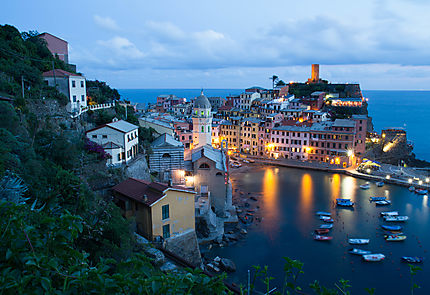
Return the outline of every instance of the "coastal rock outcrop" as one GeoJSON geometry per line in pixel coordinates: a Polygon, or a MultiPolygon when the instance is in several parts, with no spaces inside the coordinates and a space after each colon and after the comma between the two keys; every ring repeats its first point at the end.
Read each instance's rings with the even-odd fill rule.
{"type": "Polygon", "coordinates": [[[227,258],[221,258],[220,262],[219,262],[222,269],[228,272],[235,272],[236,270],[236,266],[233,261],[227,258]]]}

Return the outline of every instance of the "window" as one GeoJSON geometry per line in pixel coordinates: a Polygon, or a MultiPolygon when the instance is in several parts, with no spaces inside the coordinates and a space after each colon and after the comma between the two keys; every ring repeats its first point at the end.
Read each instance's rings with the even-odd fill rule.
{"type": "Polygon", "coordinates": [[[107,135],[102,135],[102,138],[106,139],[107,137],[107,135]]]}
{"type": "Polygon", "coordinates": [[[73,102],[76,102],[77,100],[77,99],[76,95],[73,95],[73,102]]]}
{"type": "Polygon", "coordinates": [[[81,81],[80,83],[81,87],[84,87],[84,81],[81,81]]]}
{"type": "Polygon", "coordinates": [[[72,87],[76,87],[76,81],[72,81],[72,87]]]}
{"type": "Polygon", "coordinates": [[[222,176],[222,173],[221,172],[217,172],[216,175],[217,176],[222,176]]]}
{"type": "Polygon", "coordinates": [[[212,127],[208,126],[208,132],[211,132],[211,128],[212,127]]]}
{"type": "Polygon", "coordinates": [[[199,167],[199,169],[210,169],[210,166],[206,163],[202,163],[199,167]]]}
{"type": "Polygon", "coordinates": [[[84,102],[85,100],[85,95],[81,95],[81,101],[84,102]]]}
{"type": "Polygon", "coordinates": [[[117,156],[119,162],[121,160],[121,156],[120,152],[117,156]]]}
{"type": "Polygon", "coordinates": [[[204,132],[204,126],[201,127],[201,132],[205,133],[204,132]]]}
{"type": "Polygon", "coordinates": [[[168,224],[164,225],[163,226],[163,238],[166,239],[170,237],[170,225],[168,224]]]}
{"type": "Polygon", "coordinates": [[[168,205],[163,205],[162,208],[162,220],[164,220],[168,218],[169,218],[169,205],[167,204],[168,205]]]}
{"type": "Polygon", "coordinates": [[[97,135],[92,135],[92,138],[97,138],[97,135]]]}

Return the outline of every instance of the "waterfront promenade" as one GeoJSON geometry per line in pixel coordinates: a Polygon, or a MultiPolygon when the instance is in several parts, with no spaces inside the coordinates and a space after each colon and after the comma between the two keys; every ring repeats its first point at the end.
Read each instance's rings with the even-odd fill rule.
{"type": "Polygon", "coordinates": [[[359,172],[353,167],[344,168],[339,165],[334,165],[326,163],[307,161],[302,161],[287,159],[270,159],[259,157],[248,157],[261,164],[272,165],[292,168],[322,171],[333,173],[342,173],[354,177],[377,182],[382,181],[385,183],[393,184],[408,187],[413,186],[418,189],[430,189],[430,184],[428,181],[430,172],[425,170],[417,170],[413,168],[400,168],[397,166],[383,163],[378,171],[373,171],[369,174],[359,172]]]}

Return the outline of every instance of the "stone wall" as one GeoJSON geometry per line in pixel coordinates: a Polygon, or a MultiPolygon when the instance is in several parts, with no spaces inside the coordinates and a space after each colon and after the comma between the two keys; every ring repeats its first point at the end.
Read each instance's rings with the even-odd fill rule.
{"type": "Polygon", "coordinates": [[[202,264],[202,260],[200,252],[196,234],[194,230],[189,230],[180,235],[167,239],[164,244],[164,248],[168,251],[173,253],[187,261],[193,265],[199,268],[202,264]]]}

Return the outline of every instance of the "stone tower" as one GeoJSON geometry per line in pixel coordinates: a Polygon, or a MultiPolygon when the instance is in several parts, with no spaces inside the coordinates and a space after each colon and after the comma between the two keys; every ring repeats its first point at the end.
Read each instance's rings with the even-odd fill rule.
{"type": "Polygon", "coordinates": [[[312,78],[311,76],[312,82],[319,82],[319,64],[312,64],[312,78]]]}
{"type": "Polygon", "coordinates": [[[212,122],[211,105],[207,97],[203,95],[203,90],[201,94],[194,102],[193,115],[193,149],[198,147],[207,145],[211,145],[212,122]]]}

